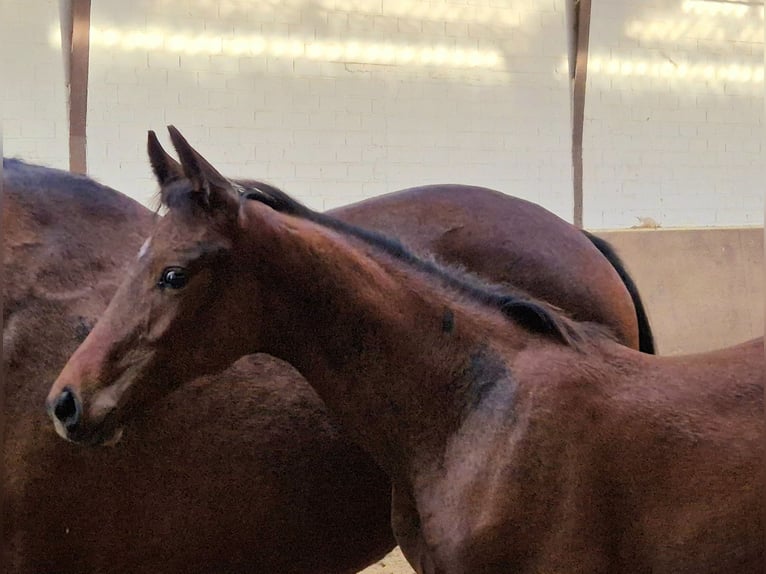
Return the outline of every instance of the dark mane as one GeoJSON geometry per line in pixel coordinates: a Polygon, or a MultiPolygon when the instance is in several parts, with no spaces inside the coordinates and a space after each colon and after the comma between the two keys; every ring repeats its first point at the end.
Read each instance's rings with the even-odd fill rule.
{"type": "MultiPolygon", "coordinates": [[[[507,317],[532,332],[543,334],[576,348],[579,343],[595,337],[615,338],[613,334],[603,326],[594,323],[574,322],[561,310],[511,287],[488,284],[465,270],[444,266],[432,260],[419,257],[406,248],[400,241],[378,232],[355,226],[323,213],[312,210],[276,187],[261,181],[249,179],[230,180],[238,187],[241,198],[260,202],[279,212],[307,220],[342,234],[361,240],[390,256],[425,274],[435,277],[445,286],[475,301],[498,310],[507,317]]],[[[185,179],[179,179],[168,184],[161,189],[159,195],[162,205],[174,209],[186,209],[195,204],[190,201],[194,192],[189,181],[185,179]]]]}
{"type": "Polygon", "coordinates": [[[361,240],[423,273],[436,277],[446,286],[474,300],[499,310],[507,317],[531,331],[548,335],[566,344],[577,347],[577,343],[598,334],[609,335],[604,327],[587,323],[577,323],[565,316],[564,312],[544,302],[535,299],[520,291],[486,283],[468,272],[441,265],[432,260],[420,258],[407,249],[400,241],[380,233],[355,226],[325,214],[310,209],[279,189],[263,182],[252,180],[237,180],[236,183],[244,188],[241,192],[244,198],[264,203],[276,211],[305,219],[338,232],[361,240]]]}

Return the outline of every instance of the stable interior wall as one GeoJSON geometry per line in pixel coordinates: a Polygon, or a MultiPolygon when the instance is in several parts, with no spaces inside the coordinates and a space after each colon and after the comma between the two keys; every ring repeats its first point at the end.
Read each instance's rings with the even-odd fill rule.
{"type": "Polygon", "coordinates": [[[3,0],[0,4],[0,78],[0,119],[2,123],[3,152],[5,156],[16,157],[57,168],[68,169],[68,128],[63,58],[59,39],[53,39],[51,32],[59,29],[59,9],[57,0],[3,0]]]}
{"type": "Polygon", "coordinates": [[[569,97],[564,0],[468,0],[373,0],[286,0],[279,2],[188,0],[98,0],[92,8],[88,149],[91,174],[145,202],[155,190],[145,156],[146,129],[153,128],[168,142],[163,126],[172,122],[224,173],[269,180],[316,208],[325,209],[400,188],[436,182],[464,182],[492,187],[535,201],[572,220],[569,97]]]}
{"type": "MultiPolygon", "coordinates": [[[[414,184],[451,181],[485,185],[538,202],[572,221],[569,107],[564,0],[459,0],[291,0],[255,3],[243,0],[100,0],[92,5],[88,148],[90,174],[148,204],[155,189],[144,153],[146,132],[173,122],[227,173],[268,179],[320,210],[414,184]]],[[[644,221],[666,228],[763,224],[763,54],[763,8],[757,4],[687,0],[603,0],[592,5],[584,135],[584,222],[587,229],[627,228],[644,221]]],[[[3,0],[0,22],[4,48],[0,54],[4,78],[1,91],[5,154],[57,167],[67,166],[66,100],[57,1],[3,0]]]]}
{"type": "Polygon", "coordinates": [[[600,0],[592,3],[584,137],[584,225],[589,228],[626,228],[644,222],[669,227],[763,225],[763,184],[766,166],[763,117],[764,12],[762,2],[726,2],[702,0],[600,0]]]}
{"type": "Polygon", "coordinates": [[[614,246],[636,283],[646,308],[655,337],[658,353],[664,355],[700,352],[728,346],[764,335],[764,228],[720,228],[712,229],[603,231],[596,233],[614,246]]]}

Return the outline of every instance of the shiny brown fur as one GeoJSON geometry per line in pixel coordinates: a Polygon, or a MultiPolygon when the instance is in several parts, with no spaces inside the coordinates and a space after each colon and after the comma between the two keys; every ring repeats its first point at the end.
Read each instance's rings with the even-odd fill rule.
{"type": "Polygon", "coordinates": [[[473,272],[494,282],[514,286],[565,310],[575,319],[596,322],[609,327],[624,345],[654,354],[653,338],[640,297],[631,279],[618,259],[612,253],[611,266],[587,235],[539,205],[485,188],[463,185],[430,185],[400,191],[339,208],[330,212],[344,221],[400,238],[418,254],[432,253],[443,263],[467,267],[473,272]]]}
{"type": "MultiPolygon", "coordinates": [[[[352,571],[374,560],[393,545],[388,526],[389,483],[356,449],[341,439],[314,392],[286,363],[263,356],[247,359],[214,380],[200,379],[163,400],[134,423],[114,450],[85,450],[61,442],[50,429],[41,406],[49,384],[100,315],[152,227],[151,212],[120,194],[83,177],[9,160],[6,164],[3,221],[6,239],[4,353],[10,421],[7,448],[9,510],[4,532],[6,564],[16,573],[177,572],[243,571],[330,572],[352,571]]],[[[574,313],[620,327],[629,302],[608,262],[550,213],[509,196],[470,186],[436,186],[395,193],[381,198],[381,210],[374,210],[376,199],[337,209],[335,215],[382,230],[391,229],[424,254],[432,249],[447,261],[457,261],[495,280],[510,281],[507,261],[529,263],[542,280],[525,286],[561,305],[567,292],[590,290],[589,300],[571,301],[574,313]],[[546,270],[536,263],[540,247],[523,239],[529,224],[514,215],[519,208],[536,210],[536,225],[553,230],[545,236],[548,241],[561,234],[568,243],[548,255],[546,270]],[[478,244],[479,233],[492,233],[493,241],[484,253],[478,244]],[[610,278],[598,289],[583,287],[595,276],[610,278]],[[567,262],[576,262],[573,278],[567,262]]]]}
{"type": "Polygon", "coordinates": [[[221,375],[200,379],[149,409],[114,448],[87,449],[62,441],[51,428],[42,405],[50,383],[102,312],[153,225],[152,213],[133,201],[86,178],[14,161],[5,161],[3,225],[5,236],[3,362],[6,390],[6,472],[3,544],[5,572],[17,574],[173,573],[256,572],[327,573],[354,572],[375,561],[394,546],[389,524],[389,482],[365,454],[342,438],[316,394],[288,364],[264,355],[245,358],[221,375]]]}
{"type": "MultiPolygon", "coordinates": [[[[134,266],[94,329],[68,362],[51,390],[47,404],[61,434],[85,442],[111,435],[138,410],[199,373],[215,371],[246,352],[266,351],[295,365],[348,430],[390,476],[394,487],[392,525],[406,556],[420,573],[555,573],[760,574],[763,570],[763,338],[717,352],[684,357],[658,358],[620,346],[589,325],[573,322],[539,301],[493,289],[423,262],[388,240],[303,208],[278,190],[252,190],[245,199],[171,127],[171,136],[182,161],[183,176],[157,173],[169,213],[155,228],[150,249],[134,266]],[[189,281],[175,281],[166,271],[183,271],[189,281]]],[[[153,161],[164,162],[162,150],[150,145],[153,161]]]]}

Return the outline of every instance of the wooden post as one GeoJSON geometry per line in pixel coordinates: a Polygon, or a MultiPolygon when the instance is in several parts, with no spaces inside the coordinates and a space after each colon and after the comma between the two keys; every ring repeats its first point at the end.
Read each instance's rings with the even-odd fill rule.
{"type": "Polygon", "coordinates": [[[61,5],[62,21],[62,43],[65,53],[65,76],[67,78],[68,94],[69,140],[69,155],[70,171],[83,174],[87,172],[87,143],[86,139],[89,51],[90,18],[91,0],[63,0],[61,5]]]}
{"type": "Polygon", "coordinates": [[[570,107],[572,123],[572,143],[571,148],[572,154],[574,206],[573,221],[576,226],[582,228],[583,224],[583,141],[584,119],[590,22],[591,10],[591,0],[569,0],[567,7],[570,39],[569,47],[570,87],[570,107]]]}

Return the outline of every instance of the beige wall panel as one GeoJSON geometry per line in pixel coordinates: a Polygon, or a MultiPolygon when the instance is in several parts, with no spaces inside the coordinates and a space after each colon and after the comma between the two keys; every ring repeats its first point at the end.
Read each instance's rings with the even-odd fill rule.
{"type": "Polygon", "coordinates": [[[764,334],[764,228],[719,228],[711,229],[610,231],[597,233],[615,247],[636,282],[648,311],[659,354],[675,354],[709,350],[734,344],[764,334]]]}

